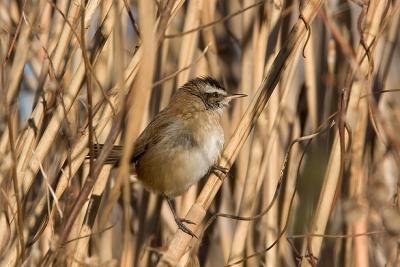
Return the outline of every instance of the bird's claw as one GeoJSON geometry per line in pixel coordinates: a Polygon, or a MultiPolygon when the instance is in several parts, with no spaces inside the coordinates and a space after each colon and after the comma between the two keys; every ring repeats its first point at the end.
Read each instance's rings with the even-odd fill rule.
{"type": "Polygon", "coordinates": [[[171,200],[167,195],[163,194],[163,197],[166,199],[172,213],[174,217],[176,223],[179,229],[185,233],[191,236],[191,237],[195,237],[197,239],[199,238],[186,226],[183,224],[185,223],[194,225],[195,223],[194,222],[187,219],[182,219],[178,217],[172,204],[171,200]]]}
{"type": "Polygon", "coordinates": [[[191,224],[195,224],[195,223],[189,220],[185,219],[177,218],[176,216],[175,221],[179,229],[185,233],[191,236],[191,237],[195,237],[197,240],[198,238],[188,227],[184,225],[184,223],[191,224]]]}
{"type": "Polygon", "coordinates": [[[217,175],[217,176],[220,180],[224,180],[220,177],[220,174],[214,171],[216,171],[216,170],[222,173],[226,176],[228,174],[229,170],[230,169],[217,165],[213,165],[212,170],[213,173],[217,175]]]}

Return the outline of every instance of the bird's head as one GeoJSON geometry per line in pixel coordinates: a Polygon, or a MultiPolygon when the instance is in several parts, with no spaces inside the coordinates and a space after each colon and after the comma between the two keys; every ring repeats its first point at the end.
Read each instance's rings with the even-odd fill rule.
{"type": "Polygon", "coordinates": [[[227,92],[224,87],[221,86],[219,82],[212,78],[208,76],[204,77],[198,77],[189,81],[181,87],[181,90],[192,95],[196,97],[203,103],[205,108],[209,110],[214,110],[221,111],[229,105],[230,101],[237,98],[245,97],[248,95],[242,94],[232,94],[227,92]]]}

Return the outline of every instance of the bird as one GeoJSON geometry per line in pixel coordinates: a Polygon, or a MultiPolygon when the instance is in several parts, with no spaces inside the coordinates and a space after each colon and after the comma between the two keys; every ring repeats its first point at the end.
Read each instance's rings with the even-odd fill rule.
{"type": "MultiPolygon", "coordinates": [[[[173,197],[183,194],[191,186],[196,183],[214,168],[226,174],[227,169],[217,166],[216,163],[222,151],[224,143],[224,133],[221,120],[224,111],[228,107],[231,100],[247,96],[243,94],[236,94],[228,93],[224,87],[216,80],[209,76],[201,76],[187,82],[177,90],[166,107],[158,113],[142,132],[135,141],[131,162],[135,168],[138,180],[143,184],[145,189],[162,195],[167,201],[174,216],[175,221],[180,229],[193,237],[194,233],[183,223],[191,224],[192,222],[178,217],[171,202],[173,197]]],[[[114,145],[105,163],[117,165],[124,151],[122,146],[114,145]]],[[[100,150],[102,146],[97,146],[96,151],[100,150]]]]}

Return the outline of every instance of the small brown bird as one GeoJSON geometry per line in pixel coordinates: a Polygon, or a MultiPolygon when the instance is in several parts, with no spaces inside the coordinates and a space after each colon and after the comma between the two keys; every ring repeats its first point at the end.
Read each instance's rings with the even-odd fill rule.
{"type": "MultiPolygon", "coordinates": [[[[212,167],[224,172],[224,169],[214,165],[221,153],[224,143],[224,135],[221,123],[221,118],[224,110],[232,99],[247,96],[243,94],[229,94],[217,81],[210,77],[200,77],[191,80],[185,84],[175,93],[167,107],[157,114],[136,140],[131,160],[135,167],[138,178],[149,191],[160,193],[166,198],[174,215],[175,220],[180,229],[190,235],[194,236],[191,230],[186,227],[182,222],[191,223],[190,221],[179,219],[172,207],[170,198],[181,194],[207,174],[212,167]]],[[[117,164],[122,156],[122,146],[115,146],[107,159],[107,163],[117,164]]]]}

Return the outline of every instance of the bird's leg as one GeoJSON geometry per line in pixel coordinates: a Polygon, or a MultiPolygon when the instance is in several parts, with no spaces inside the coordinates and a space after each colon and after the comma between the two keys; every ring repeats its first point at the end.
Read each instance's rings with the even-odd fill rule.
{"type": "Polygon", "coordinates": [[[211,171],[212,172],[221,180],[223,180],[219,173],[217,172],[216,171],[216,170],[222,172],[226,177],[227,173],[228,175],[229,169],[218,165],[213,165],[211,171]]]}
{"type": "Polygon", "coordinates": [[[169,206],[174,217],[174,219],[179,229],[183,231],[185,233],[193,237],[197,238],[197,237],[188,227],[184,225],[184,223],[191,224],[195,224],[195,223],[189,220],[180,218],[178,217],[172,204],[172,202],[170,198],[164,194],[163,195],[163,196],[166,200],[169,206]]]}

